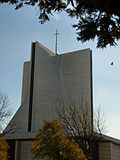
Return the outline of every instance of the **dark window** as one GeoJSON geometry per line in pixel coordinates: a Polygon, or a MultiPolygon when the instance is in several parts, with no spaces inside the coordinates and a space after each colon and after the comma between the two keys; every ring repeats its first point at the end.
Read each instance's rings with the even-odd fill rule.
{"type": "Polygon", "coordinates": [[[9,148],[8,152],[9,158],[8,160],[14,160],[15,154],[15,140],[8,140],[7,143],[8,141],[9,148]]]}

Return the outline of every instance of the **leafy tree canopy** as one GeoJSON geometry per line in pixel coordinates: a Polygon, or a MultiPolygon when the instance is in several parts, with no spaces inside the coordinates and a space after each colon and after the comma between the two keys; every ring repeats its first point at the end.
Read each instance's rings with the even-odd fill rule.
{"type": "Polygon", "coordinates": [[[1,134],[0,137],[0,160],[7,160],[8,158],[8,152],[7,154],[8,149],[8,145],[6,141],[5,140],[1,134]]]}
{"type": "Polygon", "coordinates": [[[34,6],[38,6],[39,10],[39,19],[41,23],[43,23],[50,20],[48,15],[53,15],[55,11],[56,12],[65,11],[68,13],[68,16],[73,17],[78,19],[78,23],[72,26],[76,28],[77,34],[77,39],[83,42],[85,42],[89,40],[94,40],[96,37],[97,41],[97,47],[100,48],[104,48],[108,45],[113,46],[117,44],[117,42],[120,38],[120,12],[119,1],[115,0],[97,0],[99,1],[93,0],[0,0],[0,3],[8,3],[12,4],[16,6],[16,9],[18,9],[25,5],[25,4],[34,6]]]}
{"type": "Polygon", "coordinates": [[[57,120],[54,120],[46,122],[45,123],[42,130],[41,129],[33,144],[33,151],[32,149],[35,158],[44,159],[60,160],[87,160],[87,159],[82,150],[76,143],[71,140],[71,142],[68,137],[64,134],[62,126],[59,124],[57,120]]]}

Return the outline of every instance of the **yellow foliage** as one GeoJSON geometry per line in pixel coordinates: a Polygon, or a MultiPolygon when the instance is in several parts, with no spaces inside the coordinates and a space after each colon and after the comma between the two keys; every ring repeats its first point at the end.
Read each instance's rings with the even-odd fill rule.
{"type": "Polygon", "coordinates": [[[32,149],[35,158],[46,158],[56,160],[87,160],[87,159],[81,148],[74,142],[72,141],[74,140],[69,140],[69,138],[65,135],[62,127],[57,120],[53,120],[49,122],[45,122],[45,123],[42,130],[41,129],[33,144],[33,151],[32,149]]]}
{"type": "Polygon", "coordinates": [[[8,159],[8,155],[7,151],[8,149],[8,145],[3,136],[0,135],[0,160],[7,160],[8,159]]]}

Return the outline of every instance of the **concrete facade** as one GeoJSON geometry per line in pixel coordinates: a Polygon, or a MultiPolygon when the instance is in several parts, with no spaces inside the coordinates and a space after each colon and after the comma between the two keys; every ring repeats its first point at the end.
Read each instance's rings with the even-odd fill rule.
{"type": "Polygon", "coordinates": [[[43,121],[52,119],[56,117],[55,105],[58,98],[63,98],[65,99],[70,98],[74,101],[81,99],[83,96],[88,105],[91,118],[92,116],[92,78],[91,80],[92,74],[92,66],[91,68],[92,62],[91,53],[90,49],[86,49],[78,51],[66,53],[61,55],[56,56],[55,54],[39,43],[36,42],[32,44],[32,52],[30,61],[24,63],[23,75],[23,79],[21,105],[20,107],[7,127],[6,130],[9,130],[13,126],[17,124],[15,132],[18,133],[31,132],[35,132],[39,130],[43,125],[43,121]]]}
{"type": "MultiPolygon", "coordinates": [[[[11,151],[11,156],[10,160],[33,160],[31,151],[32,147],[32,142],[37,134],[39,129],[42,128],[44,120],[50,120],[57,117],[55,106],[59,98],[66,100],[70,98],[73,101],[79,101],[83,96],[89,110],[90,119],[92,124],[93,117],[93,113],[92,84],[92,54],[90,49],[86,49],[72,52],[66,53],[60,55],[56,55],[51,51],[38,42],[33,42],[31,49],[31,60],[24,63],[23,74],[22,92],[21,99],[21,105],[16,113],[8,125],[5,130],[6,134],[6,138],[10,144],[11,148],[10,153],[11,151]]],[[[99,147],[99,160],[116,160],[120,159],[120,147],[118,143],[113,142],[110,138],[109,140],[100,142],[99,147]]]]}
{"type": "Polygon", "coordinates": [[[65,53],[60,55],[56,55],[51,51],[38,42],[34,42],[36,43],[32,43],[31,52],[31,60],[24,63],[23,76],[22,92],[21,101],[21,105],[20,107],[4,131],[8,132],[5,137],[10,141],[14,141],[14,150],[15,154],[13,155],[12,160],[32,160],[31,151],[31,143],[32,139],[36,136],[37,132],[43,125],[44,120],[49,120],[57,117],[55,106],[58,98],[64,98],[64,100],[69,98],[73,101],[79,100],[82,96],[87,103],[89,108],[91,120],[92,120],[92,58],[90,49],[86,49],[73,52],[65,53]]]}
{"type": "Polygon", "coordinates": [[[106,136],[104,136],[102,141],[100,142],[99,143],[99,160],[119,160],[120,158],[120,140],[110,137],[106,136]]]}

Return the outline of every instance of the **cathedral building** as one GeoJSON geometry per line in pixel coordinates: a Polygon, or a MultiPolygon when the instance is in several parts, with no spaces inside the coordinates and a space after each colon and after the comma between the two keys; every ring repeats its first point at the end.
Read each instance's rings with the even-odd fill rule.
{"type": "MultiPolygon", "coordinates": [[[[70,98],[73,101],[77,101],[84,97],[84,99],[87,103],[89,111],[89,116],[91,120],[91,125],[93,122],[93,97],[92,74],[92,51],[89,49],[85,49],[66,53],[58,55],[54,53],[38,42],[33,42],[31,48],[31,57],[30,61],[24,62],[23,77],[22,89],[21,100],[21,105],[9,123],[4,132],[6,133],[6,139],[8,140],[10,147],[10,160],[34,160],[31,151],[32,147],[32,143],[40,128],[41,129],[45,120],[51,120],[58,117],[55,109],[57,100],[60,98],[64,99],[65,101],[70,98]]],[[[120,160],[120,141],[110,137],[104,136],[103,140],[99,143],[98,152],[98,160],[120,160]]]]}

